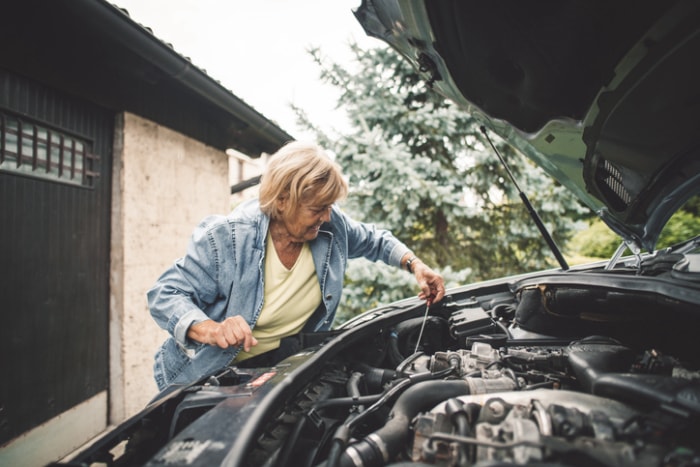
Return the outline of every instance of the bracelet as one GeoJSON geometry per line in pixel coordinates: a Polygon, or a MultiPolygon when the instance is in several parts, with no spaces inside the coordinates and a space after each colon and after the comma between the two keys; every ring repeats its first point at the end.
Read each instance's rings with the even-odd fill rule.
{"type": "Polygon", "coordinates": [[[415,255],[413,255],[406,261],[405,266],[408,272],[413,273],[411,265],[412,265],[412,263],[418,259],[415,255]]]}

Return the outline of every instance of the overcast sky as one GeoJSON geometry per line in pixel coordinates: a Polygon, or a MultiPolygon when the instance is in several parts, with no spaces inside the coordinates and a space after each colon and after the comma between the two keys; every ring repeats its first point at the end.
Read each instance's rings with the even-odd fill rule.
{"type": "Polygon", "coordinates": [[[366,47],[383,45],[378,41],[366,35],[352,13],[360,4],[359,0],[110,0],[116,5],[127,10],[134,21],[151,29],[156,37],[171,44],[178,53],[191,59],[194,64],[259,112],[299,140],[310,137],[299,130],[289,103],[293,103],[306,110],[313,122],[327,130],[342,127],[345,120],[343,112],[334,108],[338,96],[333,88],[318,82],[319,68],[313,63],[307,49],[313,46],[320,47],[322,53],[336,61],[350,60],[349,43],[355,41],[366,47]]]}

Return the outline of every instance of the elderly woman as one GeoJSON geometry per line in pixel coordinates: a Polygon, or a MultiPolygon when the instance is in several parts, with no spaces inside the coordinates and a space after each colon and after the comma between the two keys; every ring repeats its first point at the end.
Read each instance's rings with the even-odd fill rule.
{"type": "Polygon", "coordinates": [[[388,232],[349,218],[334,204],[347,195],[348,186],[339,168],[316,144],[293,142],[284,146],[272,156],[261,179],[259,198],[242,204],[229,215],[208,217],[195,229],[185,256],[166,271],[148,293],[150,311],[156,322],[170,334],[155,356],[154,375],[160,390],[171,384],[190,383],[231,363],[244,366],[251,358],[271,364],[286,356],[278,350],[284,339],[302,332],[326,331],[330,329],[341,297],[344,275],[349,258],[363,257],[406,269],[413,273],[421,290],[419,298],[436,302],[444,298],[443,278],[415,257],[410,249],[388,232]]]}

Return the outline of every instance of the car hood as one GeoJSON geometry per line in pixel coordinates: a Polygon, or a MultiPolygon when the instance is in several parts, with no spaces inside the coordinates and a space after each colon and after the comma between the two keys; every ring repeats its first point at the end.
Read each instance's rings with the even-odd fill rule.
{"type": "Polygon", "coordinates": [[[364,0],[354,13],[368,35],[385,41],[411,62],[434,89],[472,113],[488,128],[526,155],[579,197],[631,245],[653,251],[660,232],[671,215],[700,189],[698,142],[700,135],[700,1],[538,1],[504,0],[488,2],[465,0],[445,1],[364,0]]]}

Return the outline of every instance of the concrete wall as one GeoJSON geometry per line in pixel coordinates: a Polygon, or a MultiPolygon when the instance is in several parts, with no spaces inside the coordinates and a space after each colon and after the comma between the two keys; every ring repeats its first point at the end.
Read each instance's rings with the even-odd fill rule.
{"type": "Polygon", "coordinates": [[[192,230],[201,219],[210,214],[225,214],[230,210],[229,159],[227,154],[138,116],[127,113],[121,116],[116,126],[114,156],[112,233],[110,355],[110,423],[117,423],[141,410],[158,392],[152,376],[153,354],[168,334],[156,325],[149,313],[145,295],[161,273],[177,258],[183,255],[192,230]]]}

